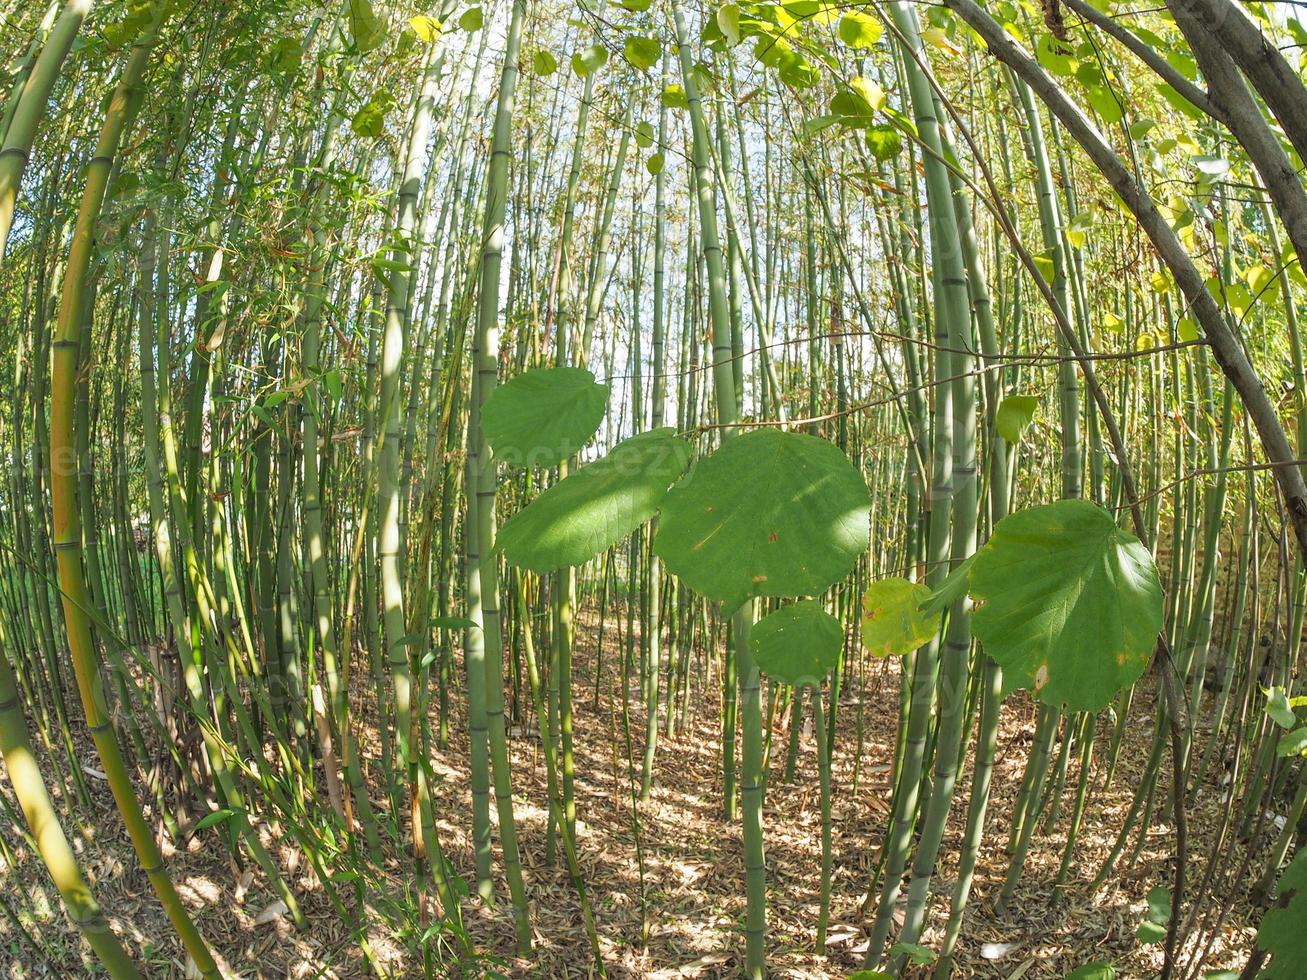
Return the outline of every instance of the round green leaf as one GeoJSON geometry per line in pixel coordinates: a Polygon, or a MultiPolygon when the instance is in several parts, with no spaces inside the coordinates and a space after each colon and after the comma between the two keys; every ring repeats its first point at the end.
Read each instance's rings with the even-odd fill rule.
{"type": "Polygon", "coordinates": [[[1025,395],[1008,395],[1000,401],[995,416],[995,424],[1000,436],[1011,443],[1018,443],[1022,434],[1032,420],[1039,401],[1035,396],[1025,395]]]}
{"type": "Polygon", "coordinates": [[[1307,726],[1303,726],[1286,733],[1281,738],[1277,746],[1277,754],[1284,758],[1295,755],[1300,755],[1307,752],[1307,726]]]}
{"type": "Polygon", "coordinates": [[[830,443],[808,435],[763,428],[728,440],[713,454],[701,460],[666,497],[654,547],[670,571],[705,597],[736,603],[752,596],[815,596],[847,575],[868,543],[870,497],[863,478],[839,449],[830,443]]]}
{"type": "Polygon", "coordinates": [[[669,108],[688,108],[688,97],[683,87],[678,84],[669,84],[663,91],[660,97],[661,104],[669,108]]]}
{"type": "Polygon", "coordinates": [[[558,64],[556,59],[552,53],[544,49],[539,49],[534,53],[532,63],[534,73],[540,77],[547,77],[557,70],[558,64]]]}
{"type": "Polygon", "coordinates": [[[871,126],[865,133],[868,148],[876,159],[883,162],[897,157],[902,147],[902,138],[898,129],[891,124],[884,123],[871,126]]]}
{"type": "Polygon", "coordinates": [[[474,6],[465,11],[460,17],[458,22],[461,29],[470,33],[479,30],[483,25],[484,18],[482,8],[478,6],[474,6]]]}
{"type": "Polygon", "coordinates": [[[357,110],[351,121],[351,129],[356,135],[366,138],[379,138],[383,133],[387,116],[395,104],[394,96],[384,90],[378,90],[371,95],[366,103],[357,110]]]}
{"type": "Polygon", "coordinates": [[[626,38],[623,50],[626,60],[636,68],[642,71],[646,71],[657,63],[661,55],[661,44],[655,39],[637,35],[631,35],[626,38]]]}
{"type": "Polygon", "coordinates": [[[1292,706],[1285,690],[1277,685],[1265,690],[1267,697],[1266,712],[1276,724],[1285,729],[1289,729],[1297,725],[1297,719],[1292,706]]]}
{"type": "Polygon", "coordinates": [[[856,12],[848,12],[839,21],[838,32],[841,40],[847,45],[855,50],[868,49],[874,46],[883,33],[882,25],[874,16],[856,12]]]}
{"type": "Polygon", "coordinates": [[[642,121],[637,126],[635,130],[635,140],[638,147],[646,148],[652,145],[655,139],[655,133],[652,125],[646,121],[642,121]]]}
{"type": "Polygon", "coordinates": [[[752,627],[749,636],[750,649],[759,668],[771,677],[793,685],[817,686],[837,666],[843,640],[843,632],[838,619],[827,612],[815,600],[803,600],[772,611],[752,627]]]}
{"type": "Polygon", "coordinates": [[[367,53],[379,47],[384,40],[386,31],[384,23],[375,13],[370,0],[350,0],[348,11],[348,26],[350,35],[360,53],[367,53]]]}
{"type": "Polygon", "coordinates": [[[887,578],[871,582],[864,594],[862,606],[862,642],[872,655],[882,657],[906,655],[929,641],[937,632],[942,617],[941,613],[927,614],[919,607],[931,597],[931,590],[923,584],[911,582],[902,578],[887,578]]]}
{"type": "Polygon", "coordinates": [[[575,471],[534,500],[502,525],[496,546],[511,563],[540,573],[582,564],[623,538],[655,514],[670,485],[683,473],[691,452],[688,444],[675,436],[673,428],[661,428],[631,437],[616,446],[608,455],[575,471]]]}
{"type": "Polygon", "coordinates": [[[576,75],[583,78],[595,72],[606,63],[608,56],[607,49],[597,43],[586,47],[572,56],[571,63],[576,75]]]}
{"type": "Polygon", "coordinates": [[[731,47],[738,44],[741,38],[740,29],[740,7],[734,3],[727,3],[717,9],[715,19],[716,24],[722,36],[731,47]]]}
{"type": "Polygon", "coordinates": [[[651,175],[656,176],[663,171],[665,164],[665,155],[661,152],[652,153],[646,162],[646,169],[651,175]]]}
{"type": "Polygon", "coordinates": [[[481,425],[484,433],[497,458],[518,467],[546,467],[555,465],[573,455],[591,439],[603,419],[609,395],[609,386],[597,383],[591,371],[572,367],[532,369],[497,387],[484,404],[481,425]]]}
{"type": "Polygon", "coordinates": [[[1039,700],[1072,711],[1094,711],[1107,706],[1116,691],[1136,681],[1149,661],[1162,625],[1162,591],[1152,556],[1135,537],[1117,527],[1110,513],[1084,500],[1065,500],[1011,514],[998,523],[988,544],[977,555],[969,576],[970,593],[979,601],[973,616],[973,631],[991,657],[1003,668],[1005,689],[1031,688],[1039,700]]]}

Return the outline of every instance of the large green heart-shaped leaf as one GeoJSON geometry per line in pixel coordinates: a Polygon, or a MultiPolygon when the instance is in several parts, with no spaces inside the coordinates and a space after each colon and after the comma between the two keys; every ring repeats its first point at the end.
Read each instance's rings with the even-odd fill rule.
{"type": "Polygon", "coordinates": [[[575,454],[593,437],[603,419],[609,395],[609,386],[597,383],[591,371],[572,367],[531,369],[497,387],[483,405],[482,430],[497,459],[519,467],[546,467],[555,465],[575,454]]]}
{"type": "Polygon", "coordinates": [[[541,573],[584,563],[634,530],[656,513],[671,484],[685,471],[691,448],[669,428],[660,428],[623,440],[607,456],[580,468],[550,488],[507,521],[498,534],[497,547],[511,563],[541,573]]]}
{"type": "Polygon", "coordinates": [[[654,548],[671,572],[705,597],[736,604],[751,596],[815,596],[847,575],[868,544],[870,498],[864,479],[835,445],[811,436],[764,428],[727,440],[715,453],[699,461],[690,473],[666,495],[654,548]]]}
{"type": "Polygon", "coordinates": [[[750,649],[759,668],[771,677],[796,686],[803,685],[817,686],[837,666],[843,640],[843,631],[837,618],[827,612],[815,600],[803,600],[772,611],[752,627],[749,636],[750,649]]]}
{"type": "Polygon", "coordinates": [[[980,602],[973,616],[973,631],[988,653],[1003,669],[1005,688],[1030,687],[1040,701],[1072,711],[1094,711],[1106,706],[1116,691],[1135,682],[1150,660],[1162,622],[1163,597],[1153,557],[1135,537],[1117,527],[1110,513],[1083,500],[1065,500],[1011,514],[998,523],[988,544],[977,555],[969,576],[970,593],[980,602]]]}

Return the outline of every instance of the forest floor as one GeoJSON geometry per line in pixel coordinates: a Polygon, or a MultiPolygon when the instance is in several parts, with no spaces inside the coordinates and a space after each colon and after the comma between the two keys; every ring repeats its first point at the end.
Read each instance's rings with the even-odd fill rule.
{"type": "MultiPolygon", "coordinates": [[[[635,761],[628,770],[619,681],[620,658],[610,616],[603,680],[595,707],[595,623],[587,615],[579,624],[575,669],[578,847],[610,977],[663,979],[738,976],[743,953],[744,875],[739,829],[722,818],[721,734],[715,674],[697,660],[692,673],[706,688],[692,692],[686,726],[673,738],[660,738],[652,801],[639,805],[641,876],[632,817],[631,778],[638,780],[645,716],[634,693],[629,706],[635,761]],[[641,944],[641,904],[645,909],[647,941],[641,944]]],[[[1156,815],[1136,860],[1126,868],[1136,835],[1109,883],[1090,893],[1089,884],[1114,842],[1152,741],[1152,692],[1144,682],[1136,695],[1116,776],[1106,793],[1101,787],[1107,721],[1100,719],[1093,785],[1063,903],[1054,905],[1051,894],[1070,820],[1079,766],[1071,760],[1059,817],[1035,835],[1021,885],[1003,917],[992,909],[1008,865],[1004,845],[1035,718],[1034,706],[1019,692],[1004,704],[992,800],[972,896],[955,959],[955,977],[1058,978],[1087,961],[1110,960],[1123,977],[1155,977],[1161,962],[1160,946],[1141,946],[1133,934],[1146,913],[1148,889],[1171,883],[1174,828],[1166,814],[1156,815]]],[[[783,783],[788,719],[776,712],[765,813],[769,910],[768,959],[772,977],[843,978],[860,967],[869,925],[859,913],[888,823],[899,682],[898,662],[877,662],[849,684],[841,700],[833,772],[833,899],[826,957],[814,955],[820,873],[820,823],[814,738],[805,730],[794,784],[783,783]],[[861,762],[857,762],[859,715],[863,724],[861,762]]],[[[308,867],[288,845],[279,848],[310,924],[297,933],[267,887],[235,867],[211,833],[169,857],[169,869],[208,939],[237,976],[255,978],[363,976],[360,952],[308,867]]],[[[550,978],[593,976],[592,960],[575,895],[564,867],[544,865],[547,814],[543,758],[533,719],[510,728],[515,804],[535,936],[534,960],[513,957],[513,928],[502,878],[497,909],[465,901],[466,928],[488,957],[483,966],[489,975],[550,978]]],[[[161,976],[184,977],[183,957],[138,866],[102,781],[90,779],[98,812],[81,815],[92,841],[81,848],[83,865],[117,932],[161,976]]],[[[4,837],[20,856],[16,868],[1,860],[0,977],[81,976],[84,951],[35,855],[7,827],[4,837]]],[[[453,739],[432,761],[438,780],[433,793],[442,844],[459,874],[472,878],[466,736],[457,709],[453,739]]],[[[1240,968],[1254,937],[1250,909],[1240,895],[1216,942],[1206,969],[1240,968]]],[[[1219,811],[1219,787],[1210,786],[1189,814],[1191,881],[1211,852],[1219,811]]],[[[961,781],[941,853],[944,866],[935,892],[951,893],[970,790],[969,772],[961,781]]],[[[421,976],[421,964],[408,958],[403,942],[379,926],[369,935],[377,956],[398,976],[421,976]]],[[[932,903],[923,944],[938,944],[947,915],[947,902],[932,903]]],[[[388,880],[398,896],[411,881],[408,859],[389,861],[388,880]]]]}

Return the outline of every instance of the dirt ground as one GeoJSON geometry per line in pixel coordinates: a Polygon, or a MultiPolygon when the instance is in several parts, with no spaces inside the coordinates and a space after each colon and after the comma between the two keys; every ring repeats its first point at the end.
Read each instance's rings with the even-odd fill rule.
{"type": "MultiPolygon", "coordinates": [[[[628,699],[635,765],[628,770],[611,618],[604,681],[594,708],[594,623],[580,622],[575,678],[578,845],[608,972],[613,978],[737,977],[743,953],[744,875],[739,826],[723,819],[718,683],[712,665],[696,663],[687,726],[673,738],[660,740],[653,799],[638,807],[641,875],[631,801],[631,772],[637,780],[645,717],[636,695],[628,699]]],[[[1092,786],[1063,903],[1053,904],[1052,891],[1070,822],[1078,765],[1071,760],[1059,818],[1036,834],[1016,898],[1000,918],[992,906],[1006,873],[1009,820],[1034,728],[1035,709],[1022,693],[1005,702],[987,831],[955,963],[955,977],[1059,978],[1085,961],[1110,960],[1121,977],[1153,977],[1161,963],[1160,946],[1142,947],[1133,934],[1145,915],[1148,888],[1171,884],[1174,829],[1165,813],[1155,814],[1137,859],[1126,867],[1137,838],[1132,837],[1115,876],[1095,892],[1088,887],[1115,839],[1152,741],[1152,694],[1145,683],[1136,695],[1117,772],[1109,789],[1101,789],[1109,720],[1100,717],[1092,786]]],[[[814,738],[805,731],[794,784],[782,781],[789,719],[776,712],[765,813],[769,907],[768,960],[772,977],[843,978],[859,968],[870,924],[859,915],[888,822],[899,681],[897,662],[875,662],[851,679],[840,701],[833,771],[833,899],[826,957],[814,954],[820,872],[820,821],[814,738]]],[[[261,829],[290,875],[310,924],[297,933],[261,879],[236,867],[213,833],[203,833],[169,858],[169,869],[205,935],[235,975],[251,978],[356,977],[364,973],[358,946],[298,851],[266,824],[261,829]]],[[[505,887],[494,911],[471,899],[463,903],[467,929],[487,958],[479,967],[488,975],[551,978],[595,976],[575,892],[562,866],[545,867],[546,793],[543,761],[533,719],[510,728],[515,805],[532,912],[535,958],[516,959],[505,887]]],[[[84,869],[114,928],[157,976],[186,977],[184,958],[145,881],[103,782],[91,775],[96,812],[79,814],[83,835],[77,842],[84,869]]],[[[0,830],[17,864],[0,859],[0,978],[88,976],[85,952],[38,860],[8,819],[0,830]]],[[[440,841],[459,874],[472,878],[466,736],[458,708],[451,746],[432,757],[440,841]]],[[[1240,968],[1252,941],[1251,912],[1241,894],[1217,938],[1206,969],[1240,968]]],[[[1219,813],[1220,786],[1205,787],[1190,815],[1190,881],[1197,880],[1211,851],[1219,813]]],[[[408,956],[404,942],[372,912],[371,946],[394,976],[421,976],[423,965],[408,956]]],[[[952,891],[970,787],[969,773],[961,780],[944,844],[939,893],[952,891]]],[[[411,859],[390,857],[384,876],[398,896],[411,882],[411,859]]],[[[947,916],[947,901],[933,903],[923,944],[938,944],[947,916]]],[[[9,815],[17,814],[7,782],[0,782],[9,815]]]]}

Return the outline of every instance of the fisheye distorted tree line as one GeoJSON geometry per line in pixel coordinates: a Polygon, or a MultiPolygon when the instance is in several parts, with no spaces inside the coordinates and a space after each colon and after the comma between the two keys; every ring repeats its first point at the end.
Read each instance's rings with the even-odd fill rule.
{"type": "Polygon", "coordinates": [[[1307,294],[1307,22],[1297,4],[1175,0],[1144,9],[1104,0],[793,2],[263,0],[0,0],[0,441],[7,459],[0,491],[0,961],[9,976],[1297,977],[1307,973],[1307,694],[1300,679],[1307,600],[1307,379],[1297,300],[1307,294]]]}

